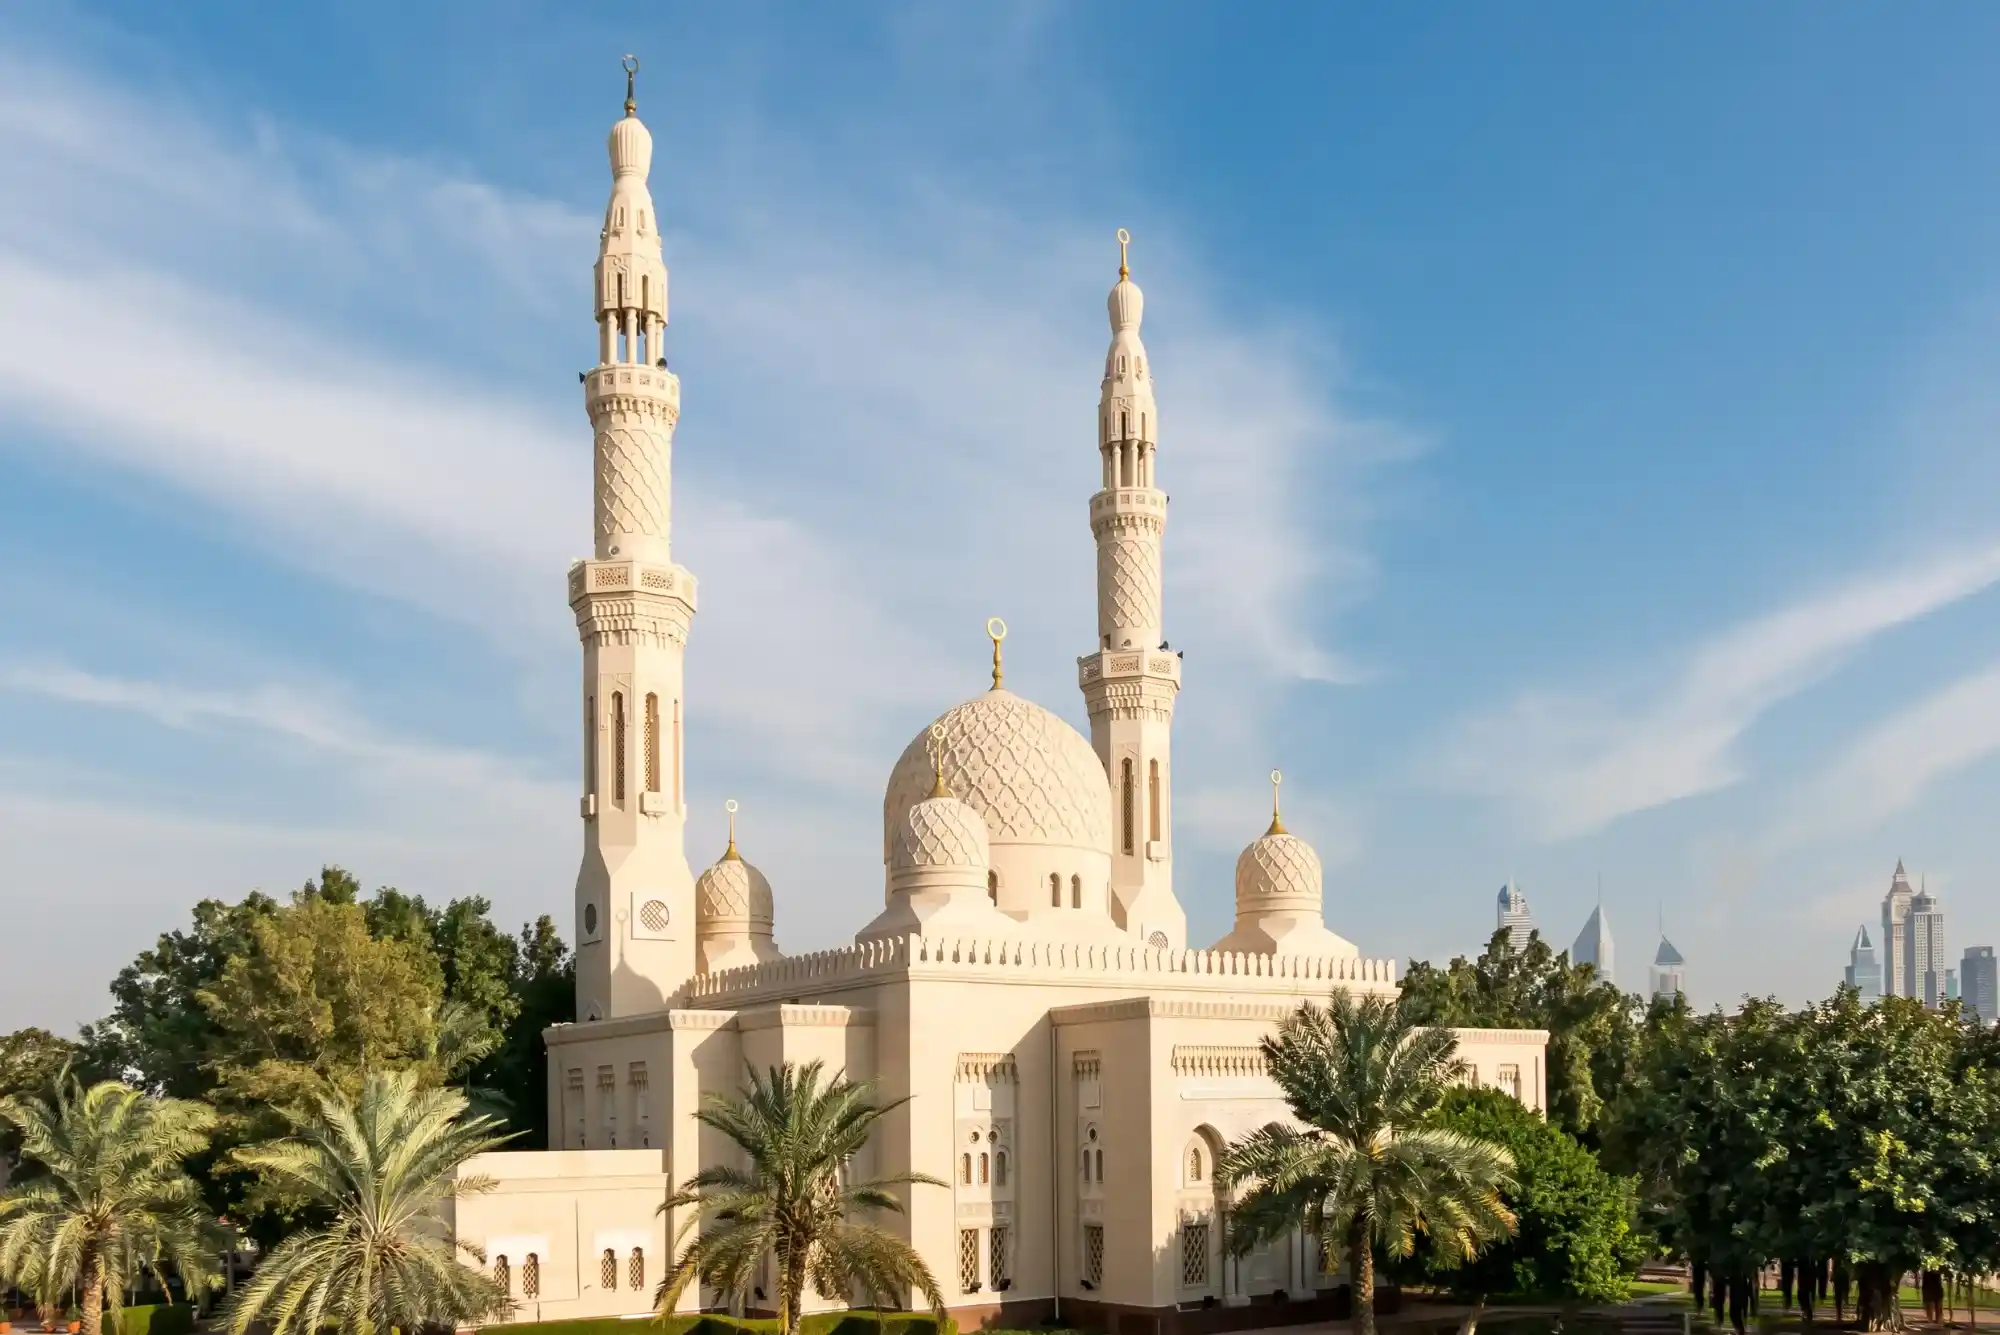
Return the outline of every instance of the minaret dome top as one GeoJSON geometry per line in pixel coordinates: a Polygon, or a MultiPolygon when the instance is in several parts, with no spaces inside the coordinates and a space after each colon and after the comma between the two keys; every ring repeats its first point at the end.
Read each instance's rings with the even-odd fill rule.
{"type": "Polygon", "coordinates": [[[628,55],[622,59],[627,78],[627,92],[624,104],[624,116],[614,126],[609,137],[608,147],[614,178],[637,176],[643,181],[649,172],[652,153],[652,138],[644,124],[637,118],[634,90],[634,80],[639,64],[636,56],[628,55]]]}
{"type": "Polygon", "coordinates": [[[1143,294],[1137,285],[1130,280],[1128,259],[1129,233],[1121,227],[1116,233],[1120,249],[1119,280],[1110,292],[1107,305],[1111,327],[1114,334],[1127,330],[1137,330],[1143,317],[1143,294]]]}

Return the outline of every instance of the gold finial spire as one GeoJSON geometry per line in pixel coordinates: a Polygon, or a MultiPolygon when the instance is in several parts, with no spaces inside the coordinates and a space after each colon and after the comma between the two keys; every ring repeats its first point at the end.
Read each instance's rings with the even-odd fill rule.
{"type": "Polygon", "coordinates": [[[721,861],[742,861],[736,846],[735,833],[735,817],[738,810],[737,800],[730,799],[725,802],[725,809],[728,814],[728,844],[721,861]]]}
{"type": "Polygon", "coordinates": [[[992,689],[997,690],[1002,688],[1003,678],[1002,655],[1001,644],[1008,634],[1006,623],[1000,617],[991,617],[986,624],[987,632],[992,642],[992,689]]]}
{"type": "Polygon", "coordinates": [[[1273,814],[1271,823],[1266,832],[1266,837],[1288,833],[1281,820],[1279,802],[1279,789],[1283,780],[1281,771],[1275,769],[1270,772],[1270,780],[1272,787],[1273,814]]]}
{"type": "Polygon", "coordinates": [[[941,723],[935,723],[928,732],[931,742],[930,749],[934,767],[934,787],[930,795],[932,799],[952,797],[952,795],[945,782],[943,771],[943,761],[945,730],[941,723]]]}
{"type": "Polygon", "coordinates": [[[1120,261],[1119,274],[1121,281],[1129,278],[1128,249],[1130,238],[1129,232],[1122,227],[1116,230],[1116,238],[1119,244],[1120,252],[1120,261]]]}
{"type": "Polygon", "coordinates": [[[635,76],[640,64],[636,56],[628,53],[622,57],[621,64],[626,74],[627,86],[623,112],[628,117],[636,116],[636,107],[634,85],[635,76]]]}

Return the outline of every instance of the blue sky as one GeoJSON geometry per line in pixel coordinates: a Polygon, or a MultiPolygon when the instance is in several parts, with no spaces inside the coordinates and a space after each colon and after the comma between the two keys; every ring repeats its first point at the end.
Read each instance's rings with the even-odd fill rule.
{"type": "Polygon", "coordinates": [[[293,886],[328,860],[434,898],[480,891],[507,921],[568,912],[575,861],[573,637],[562,572],[588,545],[589,442],[572,375],[594,353],[587,288],[623,51],[637,52],[676,296],[670,346],[687,404],[676,450],[677,555],[704,583],[689,660],[691,841],[698,863],[720,846],[722,799],[740,799],[744,850],[775,882],[780,942],[794,950],[837,944],[879,904],[880,784],[910,734],[984,683],[983,619],[1008,618],[1010,683],[1082,724],[1071,662],[1092,643],[1092,421],[1116,226],[1131,228],[1162,412],[1160,474],[1170,493],[1168,636],[1187,656],[1177,733],[1177,887],[1200,939],[1227,930],[1233,854],[1261,829],[1269,767],[1287,771],[1287,822],[1322,851],[1329,923],[1373,954],[1434,959],[1477,948],[1510,873],[1561,946],[1602,891],[1633,988],[1663,913],[1700,1002],[1827,992],[1900,856],[1945,897],[1953,950],[2000,939],[2000,241],[2000,12],[1988,7],[1570,7],[1429,9],[1045,6],[658,6],[579,17],[575,6],[31,5],[0,13],[0,864],[17,945],[0,987],[7,1022],[69,1027],[102,1011],[109,974],[202,896],[293,886]]]}

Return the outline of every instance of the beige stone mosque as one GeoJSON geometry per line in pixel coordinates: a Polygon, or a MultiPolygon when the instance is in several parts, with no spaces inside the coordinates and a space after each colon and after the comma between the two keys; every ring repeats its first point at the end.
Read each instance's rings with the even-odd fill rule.
{"type": "MultiPolygon", "coordinates": [[[[1191,943],[1174,879],[1172,722],[1183,666],[1164,638],[1162,428],[1122,231],[1095,430],[1098,473],[1087,516],[1096,543],[1097,633],[1076,665],[1091,735],[1004,687],[1001,623],[993,621],[992,689],[947,709],[913,738],[889,770],[883,802],[884,908],[845,947],[795,956],[777,946],[773,887],[731,839],[717,862],[695,877],[685,849],[684,655],[698,604],[696,579],[671,552],[671,458],[681,390],[662,353],[669,284],[648,180],[653,140],[634,110],[629,81],[625,112],[608,137],[612,181],[593,284],[598,358],[582,384],[594,437],[594,554],[569,569],[568,596],[582,640],[581,866],[575,888],[576,1022],[547,1030],[548,1150],[484,1155],[469,1168],[497,1185],[457,1202],[453,1227],[510,1289],[521,1321],[649,1313],[678,1220],[658,1213],[672,1186],[735,1149],[690,1116],[705,1094],[741,1087],[747,1067],[819,1060],[898,1102],[856,1174],[922,1172],[947,1184],[908,1187],[905,1226],[963,1328],[1043,1322],[1150,1331],[1244,1328],[1325,1313],[1330,1264],[1304,1235],[1239,1259],[1224,1255],[1214,1157],[1228,1140],[1289,1115],[1256,1045],[1298,1003],[1336,991],[1394,992],[1395,961],[1366,957],[1324,923],[1320,860],[1276,815],[1236,862],[1234,929],[1214,944],[1191,943]]],[[[1471,1030],[1460,1035],[1470,1078],[1542,1107],[1544,1032],[1471,1030]]],[[[727,1295],[689,1291],[686,1308],[726,1306],[727,1295]]]]}

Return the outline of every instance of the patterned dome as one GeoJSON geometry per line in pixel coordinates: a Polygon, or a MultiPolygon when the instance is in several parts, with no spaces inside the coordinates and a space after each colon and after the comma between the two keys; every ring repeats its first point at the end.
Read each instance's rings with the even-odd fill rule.
{"type": "MultiPolygon", "coordinates": [[[[999,688],[947,711],[933,726],[943,729],[938,744],[943,778],[950,791],[983,816],[990,842],[1079,847],[1108,855],[1111,839],[1110,793],[1105,771],[1090,743],[1054,713],[999,688]]],[[[884,858],[894,859],[906,813],[930,796],[936,782],[929,726],[912,739],[892,770],[884,800],[884,858]]]]}
{"type": "Polygon", "coordinates": [[[1235,875],[1235,890],[1238,914],[1281,909],[1309,909],[1317,913],[1322,903],[1322,867],[1314,850],[1307,842],[1286,832],[1275,820],[1272,830],[1249,845],[1238,858],[1235,875]]]}
{"type": "Polygon", "coordinates": [[[911,806],[898,830],[898,835],[891,857],[892,870],[920,867],[961,867],[985,870],[988,864],[988,840],[985,822],[972,807],[948,795],[932,797],[911,806]]]}
{"type": "Polygon", "coordinates": [[[699,876],[695,884],[698,932],[710,931],[711,925],[770,934],[774,919],[772,888],[764,875],[752,865],[742,860],[732,841],[722,858],[699,876]]]}

